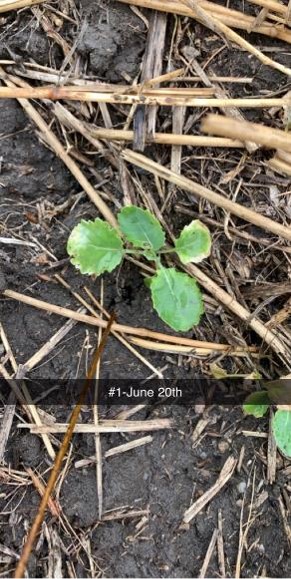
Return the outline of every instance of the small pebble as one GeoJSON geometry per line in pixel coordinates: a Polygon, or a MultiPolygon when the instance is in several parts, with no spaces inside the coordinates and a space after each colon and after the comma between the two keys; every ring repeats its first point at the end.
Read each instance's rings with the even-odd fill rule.
{"type": "Polygon", "coordinates": [[[195,400],[194,410],[196,414],[200,415],[204,413],[205,409],[205,402],[203,398],[201,397],[200,397],[195,400]]]}
{"type": "Polygon", "coordinates": [[[206,460],[207,456],[207,453],[203,451],[201,451],[199,455],[202,460],[206,460]]]}
{"type": "Polygon", "coordinates": [[[240,494],[244,494],[247,486],[245,481],[241,481],[237,486],[237,489],[240,494]]]}
{"type": "Polygon", "coordinates": [[[225,440],[220,440],[218,444],[218,448],[221,453],[222,453],[226,452],[229,448],[229,445],[227,441],[225,440]]]}

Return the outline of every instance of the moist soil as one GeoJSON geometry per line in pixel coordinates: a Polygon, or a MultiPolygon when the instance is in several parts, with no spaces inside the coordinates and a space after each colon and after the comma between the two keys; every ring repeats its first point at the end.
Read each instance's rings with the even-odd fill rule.
{"type": "MultiPolygon", "coordinates": [[[[234,576],[238,557],[240,536],[245,533],[240,575],[244,577],[291,577],[290,545],[280,506],[281,497],[290,494],[288,461],[279,455],[276,482],[269,485],[266,467],[268,422],[244,417],[239,407],[210,406],[202,410],[194,404],[189,406],[155,404],[140,410],[132,419],[172,418],[173,429],[154,432],[149,444],[103,460],[104,518],[99,522],[94,460],[81,467],[78,462],[95,454],[94,435],[76,434],[57,494],[62,513],[59,518],[47,513],[41,536],[30,559],[28,571],[30,577],[48,576],[53,555],[61,562],[63,576],[92,577],[198,577],[212,537],[221,515],[226,577],[234,576]],[[215,483],[226,460],[230,454],[240,461],[230,480],[188,525],[182,523],[184,511],[215,483]],[[196,427],[204,418],[207,422],[203,434],[195,441],[192,437],[196,427]],[[242,431],[257,432],[259,436],[245,436],[242,431]]],[[[3,236],[14,236],[32,242],[34,246],[0,245],[1,289],[8,288],[51,303],[76,310],[81,305],[53,276],[60,272],[75,291],[82,291],[84,281],[67,260],[66,241],[73,226],[83,218],[95,218],[98,212],[60,160],[45,146],[19,104],[14,99],[0,103],[0,138],[1,160],[0,187],[0,217],[3,236]]],[[[114,2],[82,1],[78,7],[86,24],[80,33],[65,22],[61,33],[73,42],[79,37],[77,51],[80,62],[86,62],[86,73],[96,80],[118,83],[133,80],[139,72],[146,41],[146,26],[142,19],[128,7],[114,2]]],[[[13,575],[16,554],[20,554],[27,531],[37,511],[39,496],[26,470],[30,468],[45,480],[51,464],[41,438],[17,427],[26,416],[18,407],[10,434],[0,475],[0,565],[2,577],[13,575]],[[17,482],[15,471],[22,473],[22,482],[17,482]]],[[[118,322],[170,333],[154,312],[140,269],[127,261],[121,269],[104,276],[104,304],[108,311],[114,311],[118,322]]],[[[63,59],[60,48],[46,34],[31,11],[6,14],[0,33],[0,59],[15,60],[20,68],[27,61],[60,69],[63,59]]],[[[12,300],[1,299],[1,320],[17,363],[24,364],[66,322],[63,318],[12,300]]],[[[81,324],[77,324],[42,362],[29,373],[29,378],[70,379],[84,376],[96,344],[96,330],[81,324]]],[[[230,85],[229,92],[232,96],[269,93],[287,86],[284,76],[262,65],[246,53],[226,47],[213,59],[212,74],[254,77],[253,85],[230,85]]],[[[102,357],[101,378],[148,379],[152,372],[116,340],[110,337],[102,357]]],[[[144,350],[145,357],[169,379],[192,378],[205,367],[200,359],[144,350]]],[[[227,174],[240,159],[240,153],[232,152],[233,165],[217,151],[188,151],[187,164],[205,185],[217,178],[217,163],[221,163],[227,174]]],[[[205,323],[184,336],[226,342],[233,334],[226,319],[223,325],[220,310],[206,305],[205,323]]],[[[224,42],[199,25],[191,21],[186,28],[186,38],[193,36],[202,61],[224,42]]],[[[123,191],[118,177],[99,156],[92,156],[94,167],[103,177],[116,200],[122,205],[123,191]]],[[[288,186],[288,179],[253,172],[247,160],[241,177],[263,187],[266,181],[288,186]]],[[[102,455],[112,448],[143,435],[143,433],[101,435],[102,455]]],[[[272,49],[277,60],[287,65],[289,54],[285,44],[252,36],[250,41],[272,49]]],[[[190,219],[173,209],[177,200],[175,196],[166,213],[167,221],[176,232],[190,219]]],[[[207,569],[207,576],[223,576],[215,548],[207,569]]],[[[40,407],[65,422],[69,416],[69,408],[40,407]]],[[[97,297],[100,293],[100,281],[87,278],[85,283],[97,297]]],[[[164,150],[151,147],[145,152],[163,162],[164,150]]],[[[114,417],[122,408],[100,409],[101,417],[114,417]]],[[[261,121],[264,113],[259,110],[244,113],[252,120],[261,121]]],[[[244,327],[243,334],[248,344],[257,344],[256,337],[244,327]]],[[[92,422],[92,408],[82,410],[81,422],[92,422]]],[[[160,110],[161,123],[166,121],[168,110],[160,110]]],[[[90,164],[81,167],[91,180],[90,164]]],[[[188,201],[184,192],[179,192],[179,201],[188,201]]],[[[263,193],[259,200],[265,211],[266,203],[263,193]]],[[[175,19],[170,16],[169,31],[173,29],[175,19]]],[[[223,249],[227,250],[232,242],[226,239],[223,249]]],[[[242,8],[242,2],[233,2],[232,7],[242,8]]],[[[56,449],[62,436],[55,436],[56,449]]],[[[60,2],[60,10],[71,3],[60,2]]],[[[262,154],[253,157],[260,164],[262,154]]],[[[255,265],[261,269],[259,257],[255,265]]],[[[239,320],[232,320],[234,329],[239,320]]]]}

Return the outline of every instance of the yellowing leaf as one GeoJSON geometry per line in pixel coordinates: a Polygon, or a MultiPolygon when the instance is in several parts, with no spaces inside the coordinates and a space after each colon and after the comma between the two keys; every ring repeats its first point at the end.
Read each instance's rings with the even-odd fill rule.
{"type": "Polygon", "coordinates": [[[82,220],[72,231],[69,237],[67,245],[67,251],[71,258],[71,263],[84,274],[93,274],[100,275],[106,271],[110,272],[120,263],[123,257],[124,253],[122,241],[117,232],[108,224],[97,217],[94,221],[88,221],[82,220]]]}
{"type": "Polygon", "coordinates": [[[186,264],[191,262],[194,263],[198,263],[210,255],[211,249],[211,236],[208,228],[198,220],[194,220],[188,225],[184,227],[179,237],[175,242],[175,249],[182,263],[186,264]]]}

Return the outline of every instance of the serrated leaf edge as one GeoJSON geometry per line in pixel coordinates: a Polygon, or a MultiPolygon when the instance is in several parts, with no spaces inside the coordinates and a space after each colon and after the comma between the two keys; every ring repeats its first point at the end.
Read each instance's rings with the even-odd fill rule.
{"type": "Polygon", "coordinates": [[[66,247],[68,255],[69,255],[71,264],[79,271],[84,275],[94,275],[99,276],[106,272],[112,272],[122,260],[125,254],[124,249],[122,243],[122,239],[119,234],[118,230],[111,226],[110,224],[98,217],[93,220],[87,220],[83,219],[73,228],[67,241],[67,245],[66,247]],[[109,250],[113,252],[115,251],[122,253],[119,263],[113,265],[102,269],[96,273],[96,271],[83,267],[79,260],[77,255],[72,255],[69,251],[69,246],[71,237],[73,233],[79,226],[88,224],[89,223],[94,224],[98,223],[102,223],[107,229],[109,233],[113,233],[120,240],[121,244],[120,249],[102,247],[101,249],[109,250]]]}

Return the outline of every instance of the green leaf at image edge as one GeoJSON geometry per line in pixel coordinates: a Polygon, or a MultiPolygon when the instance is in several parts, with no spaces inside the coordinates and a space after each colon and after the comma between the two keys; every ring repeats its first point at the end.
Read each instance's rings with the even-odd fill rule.
{"type": "Polygon", "coordinates": [[[272,428],[275,440],[278,448],[286,457],[291,458],[291,410],[282,410],[278,409],[273,418],[272,424],[272,428]]]}
{"type": "Polygon", "coordinates": [[[194,220],[188,225],[184,227],[180,234],[179,238],[175,240],[175,249],[182,263],[186,264],[189,263],[198,263],[210,255],[211,249],[211,236],[209,230],[206,225],[205,225],[198,220],[194,220]]]}
{"type": "Polygon", "coordinates": [[[159,222],[148,210],[133,206],[125,206],[119,213],[117,217],[122,232],[128,241],[136,247],[143,248],[149,248],[157,252],[165,243],[165,234],[159,222]]]}
{"type": "Polygon", "coordinates": [[[243,405],[243,410],[245,414],[255,416],[253,417],[259,418],[263,417],[267,412],[270,405],[270,399],[267,391],[257,391],[259,392],[254,392],[249,395],[246,399],[243,405]]]}
{"type": "Polygon", "coordinates": [[[72,230],[67,243],[67,251],[71,259],[71,263],[84,274],[91,274],[100,275],[106,271],[111,272],[122,260],[124,253],[122,241],[115,229],[103,220],[97,218],[93,221],[87,221],[83,220],[72,230]]]}
{"type": "Polygon", "coordinates": [[[177,331],[187,331],[199,323],[202,314],[204,310],[201,292],[195,280],[186,274],[178,272],[173,268],[161,268],[151,279],[150,287],[153,305],[161,318],[165,322],[172,328],[177,331]]]}

